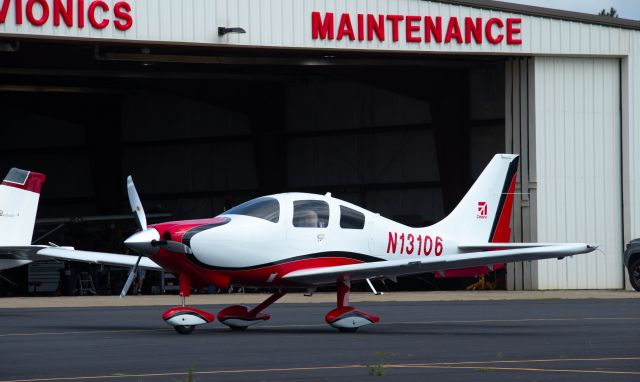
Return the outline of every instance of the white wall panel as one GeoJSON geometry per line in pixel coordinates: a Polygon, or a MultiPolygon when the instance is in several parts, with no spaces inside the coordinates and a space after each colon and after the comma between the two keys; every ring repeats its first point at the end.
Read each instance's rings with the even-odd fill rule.
{"type": "Polygon", "coordinates": [[[601,245],[601,251],[558,261],[552,260],[540,261],[538,265],[538,285],[540,289],[590,289],[623,288],[622,245],[621,137],[619,60],[613,59],[537,57],[535,61],[536,146],[538,242],[587,242],[601,245]]]}

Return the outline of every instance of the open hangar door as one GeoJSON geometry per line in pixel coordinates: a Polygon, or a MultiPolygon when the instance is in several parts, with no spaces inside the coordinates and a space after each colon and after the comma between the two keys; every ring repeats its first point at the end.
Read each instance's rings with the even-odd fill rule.
{"type": "MultiPolygon", "coordinates": [[[[223,51],[156,48],[150,50],[129,46],[38,43],[23,41],[15,52],[3,52],[0,73],[0,107],[5,118],[0,134],[5,145],[0,149],[0,168],[21,167],[46,173],[48,178],[42,193],[39,218],[128,214],[124,178],[132,173],[148,213],[168,212],[176,219],[209,217],[253,197],[282,191],[326,192],[410,225],[425,225],[442,219],[458,202],[495,152],[505,152],[505,62],[504,58],[471,56],[401,56],[352,53],[338,56],[304,52],[276,51],[223,51]]],[[[123,251],[118,239],[133,228],[133,223],[118,220],[106,225],[65,228],[46,239],[88,250],[123,251]]],[[[417,285],[422,288],[440,287],[438,282],[417,285]]]]}

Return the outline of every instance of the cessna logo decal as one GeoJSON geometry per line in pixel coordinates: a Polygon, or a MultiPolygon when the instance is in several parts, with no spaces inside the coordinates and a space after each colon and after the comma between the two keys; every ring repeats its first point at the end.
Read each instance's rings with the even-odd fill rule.
{"type": "Polygon", "coordinates": [[[477,212],[477,219],[486,219],[488,214],[488,207],[486,202],[479,201],[478,203],[477,212]]]}

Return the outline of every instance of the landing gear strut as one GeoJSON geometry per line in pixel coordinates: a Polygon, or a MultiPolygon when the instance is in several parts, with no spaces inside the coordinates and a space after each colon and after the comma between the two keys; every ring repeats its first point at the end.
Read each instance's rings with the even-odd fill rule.
{"type": "Polygon", "coordinates": [[[186,297],[190,297],[190,279],[188,275],[184,273],[180,273],[180,290],[181,306],[171,308],[163,314],[163,319],[170,325],[180,334],[190,334],[194,330],[196,326],[212,322],[216,316],[198,309],[187,307],[185,305],[186,297]]]}
{"type": "Polygon", "coordinates": [[[355,332],[359,327],[379,322],[379,317],[359,310],[349,305],[350,281],[346,279],[337,281],[337,307],[326,314],[325,319],[328,324],[342,332],[355,332]]]}
{"type": "Polygon", "coordinates": [[[263,310],[286,294],[284,291],[277,291],[262,303],[250,310],[247,306],[237,305],[229,306],[218,313],[218,318],[220,322],[226,325],[231,329],[237,331],[244,330],[248,327],[270,319],[270,314],[260,313],[263,310]]]}

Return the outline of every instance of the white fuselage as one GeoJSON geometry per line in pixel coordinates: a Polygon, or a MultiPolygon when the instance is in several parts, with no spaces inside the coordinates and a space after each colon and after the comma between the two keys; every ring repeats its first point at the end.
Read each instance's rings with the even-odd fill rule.
{"type": "Polygon", "coordinates": [[[393,221],[344,201],[329,196],[301,193],[287,193],[270,196],[278,200],[280,207],[280,215],[277,223],[256,217],[231,214],[222,215],[231,219],[230,223],[200,232],[194,235],[190,243],[195,257],[201,262],[216,268],[235,269],[245,269],[305,257],[324,256],[349,257],[363,261],[386,260],[414,257],[437,256],[458,253],[457,245],[446,237],[444,232],[437,232],[429,228],[412,228],[393,221]],[[322,227],[302,227],[294,226],[294,201],[325,201],[329,208],[328,222],[322,227]],[[341,206],[361,213],[364,218],[364,226],[360,228],[341,228],[341,206]]]}

